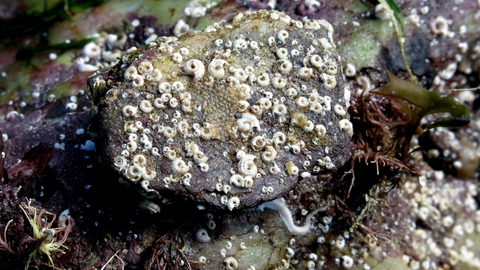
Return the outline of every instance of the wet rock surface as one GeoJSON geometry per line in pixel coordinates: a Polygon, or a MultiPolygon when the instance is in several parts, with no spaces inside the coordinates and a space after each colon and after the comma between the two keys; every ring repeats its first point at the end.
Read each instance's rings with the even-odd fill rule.
{"type": "Polygon", "coordinates": [[[334,171],[349,158],[352,129],[346,110],[350,101],[350,91],[345,88],[340,60],[335,48],[332,25],[322,20],[295,21],[285,14],[273,11],[239,13],[231,22],[222,22],[209,27],[203,32],[192,32],[179,37],[161,38],[151,43],[144,49],[131,49],[112,70],[96,73],[89,78],[89,86],[97,103],[101,143],[113,167],[130,181],[139,183],[148,194],[167,190],[225,209],[251,207],[276,198],[292,189],[300,180],[311,175],[334,171]]]}

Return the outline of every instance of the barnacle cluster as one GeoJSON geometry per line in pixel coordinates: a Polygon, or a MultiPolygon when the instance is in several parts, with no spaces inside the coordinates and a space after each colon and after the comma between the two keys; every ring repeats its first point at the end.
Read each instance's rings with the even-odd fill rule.
{"type": "Polygon", "coordinates": [[[227,209],[255,206],[264,201],[273,200],[291,189],[299,180],[302,173],[318,173],[335,170],[349,157],[349,145],[353,130],[346,111],[350,101],[350,92],[344,86],[340,59],[335,49],[332,26],[324,20],[295,21],[283,13],[272,11],[239,13],[229,22],[224,21],[210,26],[203,32],[191,32],[178,37],[161,37],[143,49],[131,48],[117,66],[109,72],[97,73],[90,78],[90,87],[96,99],[108,157],[123,176],[133,182],[140,181],[147,190],[172,190],[188,196],[200,202],[206,202],[227,209]],[[105,80],[106,86],[103,91],[97,91],[94,84],[105,80]]]}

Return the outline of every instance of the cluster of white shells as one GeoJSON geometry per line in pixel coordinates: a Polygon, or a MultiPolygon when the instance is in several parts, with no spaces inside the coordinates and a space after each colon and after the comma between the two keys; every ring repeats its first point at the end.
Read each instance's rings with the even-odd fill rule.
{"type": "Polygon", "coordinates": [[[108,90],[107,98],[116,99],[121,107],[120,121],[124,123],[125,144],[114,156],[116,169],[132,181],[160,181],[166,189],[178,182],[187,188],[199,181],[210,182],[211,196],[231,210],[239,206],[241,196],[235,195],[258,187],[265,196],[275,193],[275,183],[263,183],[257,187],[258,180],[266,176],[274,176],[280,184],[288,177],[298,177],[303,172],[311,173],[313,165],[318,172],[324,168],[331,170],[339,164],[330,161],[328,144],[338,139],[329,136],[341,136],[346,142],[353,132],[346,110],[349,104],[349,91],[338,86],[343,77],[332,37],[332,26],[325,21],[317,20],[294,21],[281,12],[264,12],[239,14],[233,20],[233,25],[238,26],[252,21],[248,18],[260,15],[271,24],[276,24],[280,28],[261,37],[246,34],[230,35],[228,31],[234,27],[223,22],[209,27],[200,36],[211,38],[211,43],[195,49],[197,40],[194,34],[190,40],[175,37],[161,38],[151,43],[149,49],[156,57],[134,50],[124,56],[124,70],[125,86],[108,90]],[[217,173],[217,179],[207,177],[212,167],[211,160],[219,154],[225,159],[225,164],[231,164],[225,172],[217,173]],[[168,174],[158,172],[158,160],[168,161],[171,169],[168,174]],[[223,149],[214,156],[204,151],[215,142],[223,149]],[[314,148],[323,150],[313,154],[304,154],[314,148]],[[325,34],[316,36],[321,29],[325,34]]]}

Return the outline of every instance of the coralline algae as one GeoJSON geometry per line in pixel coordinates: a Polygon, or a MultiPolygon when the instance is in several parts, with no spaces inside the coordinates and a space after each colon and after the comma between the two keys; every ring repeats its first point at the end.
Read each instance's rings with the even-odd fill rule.
{"type": "Polygon", "coordinates": [[[350,93],[345,87],[340,58],[335,49],[332,26],[324,20],[295,21],[283,13],[273,11],[238,13],[231,21],[214,24],[202,32],[190,32],[178,37],[161,37],[143,49],[130,48],[118,65],[108,71],[98,72],[89,78],[89,87],[97,103],[97,115],[100,122],[100,139],[109,160],[121,175],[132,182],[138,182],[145,191],[155,194],[159,191],[170,190],[198,201],[226,209],[249,207],[277,198],[290,190],[304,177],[334,171],[349,158],[352,127],[346,112],[349,105],[350,93]]]}

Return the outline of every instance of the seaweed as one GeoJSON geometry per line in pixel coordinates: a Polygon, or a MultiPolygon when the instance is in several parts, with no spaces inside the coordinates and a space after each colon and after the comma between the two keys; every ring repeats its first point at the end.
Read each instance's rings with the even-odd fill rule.
{"type": "Polygon", "coordinates": [[[427,115],[437,113],[450,113],[452,117],[442,117],[433,121],[424,127],[424,131],[437,127],[459,127],[468,125],[470,115],[468,109],[464,106],[460,104],[450,97],[441,97],[437,92],[429,91],[414,83],[398,78],[385,68],[390,82],[387,84],[371,91],[371,93],[389,96],[397,100],[402,107],[404,112],[411,118],[411,126],[418,126],[422,118],[427,115]],[[409,104],[413,104],[417,109],[409,107],[409,104]]]}
{"type": "Polygon", "coordinates": [[[390,15],[392,19],[391,19],[394,25],[395,31],[399,45],[402,58],[406,70],[410,77],[410,80],[414,83],[418,83],[412,72],[406,58],[404,47],[405,40],[404,35],[404,26],[403,28],[404,23],[403,16],[400,10],[393,0],[379,0],[379,1],[390,15]]]}

